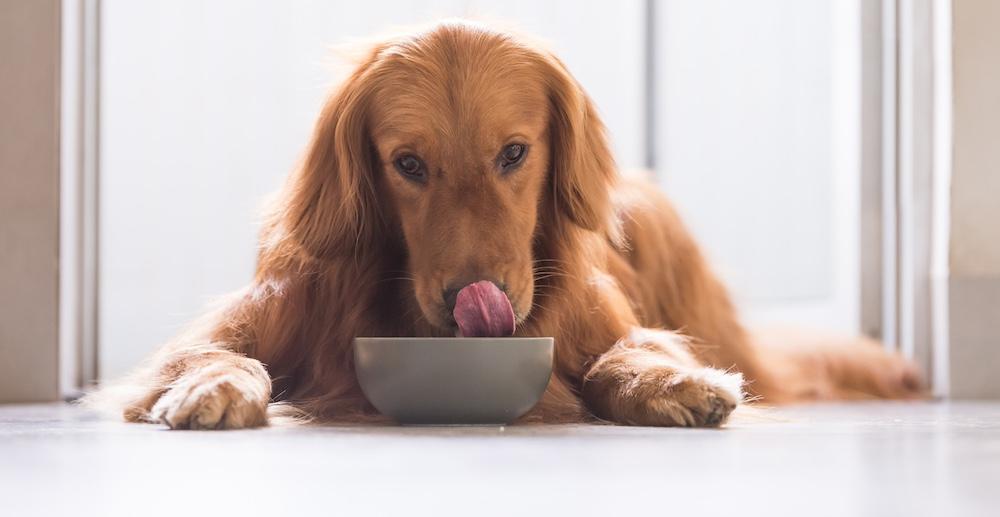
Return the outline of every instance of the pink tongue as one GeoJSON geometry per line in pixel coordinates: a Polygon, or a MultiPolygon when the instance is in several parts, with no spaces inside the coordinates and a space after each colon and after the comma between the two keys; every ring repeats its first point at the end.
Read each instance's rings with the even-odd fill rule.
{"type": "Polygon", "coordinates": [[[499,337],[513,335],[515,326],[513,309],[507,297],[496,285],[489,281],[484,280],[468,285],[460,290],[457,297],[453,315],[459,327],[460,333],[465,337],[499,337]]]}

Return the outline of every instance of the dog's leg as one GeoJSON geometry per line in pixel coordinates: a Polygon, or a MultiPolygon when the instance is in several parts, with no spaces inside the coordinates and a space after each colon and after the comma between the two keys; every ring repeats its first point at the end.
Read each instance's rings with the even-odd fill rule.
{"type": "Polygon", "coordinates": [[[161,423],[175,429],[229,429],[261,426],[267,423],[266,414],[271,395],[272,382],[261,361],[249,356],[254,349],[259,353],[259,346],[251,346],[251,338],[265,335],[268,329],[260,324],[262,300],[275,301],[274,297],[264,296],[259,289],[237,293],[196,323],[184,334],[158,351],[144,366],[123,381],[104,386],[84,399],[83,403],[96,409],[119,411],[127,421],[161,423]]]}
{"type": "Polygon", "coordinates": [[[174,429],[232,429],[262,426],[266,424],[272,386],[269,375],[260,361],[213,345],[194,345],[161,352],[147,365],[123,380],[103,385],[99,390],[87,394],[81,401],[83,405],[104,413],[121,415],[127,422],[163,423],[174,429]]]}
{"type": "Polygon", "coordinates": [[[761,392],[767,402],[797,402],[813,400],[885,398],[900,399],[913,399],[927,397],[925,384],[915,364],[896,353],[887,352],[880,343],[870,339],[836,335],[821,332],[779,328],[770,328],[753,332],[753,341],[763,361],[782,382],[776,389],[761,392]]]}
{"type": "MultiPolygon", "coordinates": [[[[126,410],[126,417],[165,424],[174,429],[234,429],[260,426],[266,424],[266,413],[271,391],[271,381],[264,367],[259,361],[225,350],[212,350],[197,352],[187,351],[167,368],[166,374],[170,375],[171,370],[178,372],[156,389],[160,394],[146,413],[141,406],[131,405],[126,410]]],[[[155,397],[146,397],[145,404],[155,397]]]]}
{"type": "Polygon", "coordinates": [[[691,355],[682,336],[672,332],[637,328],[599,357],[584,377],[583,399],[597,416],[607,420],[630,425],[712,427],[722,425],[729,415],[743,399],[743,379],[741,375],[703,366],[691,355]]]}

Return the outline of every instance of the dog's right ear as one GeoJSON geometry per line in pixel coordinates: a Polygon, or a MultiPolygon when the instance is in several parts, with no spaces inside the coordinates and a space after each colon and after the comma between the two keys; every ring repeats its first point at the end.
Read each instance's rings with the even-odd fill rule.
{"type": "Polygon", "coordinates": [[[288,179],[278,205],[277,223],[284,233],[314,257],[351,256],[361,254],[377,245],[384,223],[376,198],[375,153],[368,126],[368,108],[373,92],[373,70],[377,65],[383,44],[374,48],[351,75],[327,100],[322,110],[303,161],[288,179]]]}

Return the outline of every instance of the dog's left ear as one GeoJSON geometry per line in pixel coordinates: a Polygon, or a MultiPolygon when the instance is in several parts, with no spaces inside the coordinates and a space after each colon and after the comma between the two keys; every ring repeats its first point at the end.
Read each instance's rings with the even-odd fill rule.
{"type": "Polygon", "coordinates": [[[617,175],[614,162],[606,136],[606,130],[592,102],[561,61],[551,55],[544,55],[552,115],[549,131],[552,144],[551,168],[553,193],[558,210],[579,226],[589,230],[613,234],[610,189],[617,175]]]}

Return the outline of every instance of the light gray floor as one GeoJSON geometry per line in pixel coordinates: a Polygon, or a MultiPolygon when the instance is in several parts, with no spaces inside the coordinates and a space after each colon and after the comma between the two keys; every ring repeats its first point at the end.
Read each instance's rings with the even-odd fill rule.
{"type": "Polygon", "coordinates": [[[222,432],[170,432],[157,426],[102,421],[78,408],[61,405],[0,407],[0,515],[142,515],[193,514],[282,516],[300,514],[347,515],[453,514],[470,515],[834,515],[1000,515],[1000,403],[870,403],[786,408],[748,415],[723,430],[698,430],[580,426],[556,426],[456,428],[335,427],[222,432]]]}

